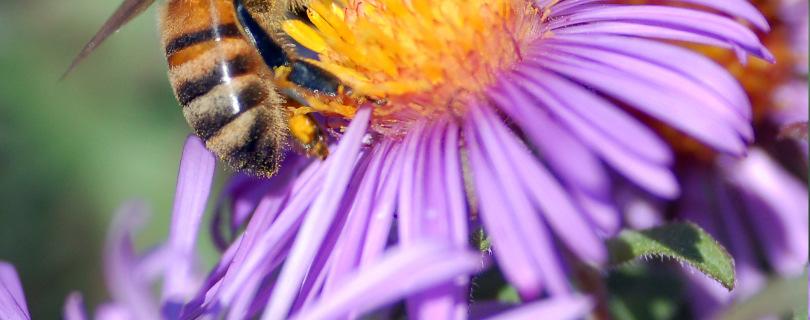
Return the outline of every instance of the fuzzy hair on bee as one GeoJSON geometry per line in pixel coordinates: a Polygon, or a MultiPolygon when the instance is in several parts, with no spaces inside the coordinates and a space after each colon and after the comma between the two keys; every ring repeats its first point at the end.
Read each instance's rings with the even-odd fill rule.
{"type": "MultiPolygon", "coordinates": [[[[324,158],[328,153],[324,131],[311,113],[294,111],[315,99],[327,98],[343,91],[336,77],[297,57],[294,43],[282,32],[282,22],[309,2],[300,0],[169,0],[163,5],[160,15],[161,43],[166,55],[169,79],[185,118],[195,134],[205,141],[207,147],[233,169],[269,178],[277,173],[290,139],[308,155],[324,158]],[[276,74],[284,74],[286,78],[278,79],[276,74]],[[275,72],[279,68],[292,71],[275,72]]],[[[155,0],[125,0],[122,4],[81,51],[68,69],[68,73],[111,34],[147,8],[155,0]]]]}

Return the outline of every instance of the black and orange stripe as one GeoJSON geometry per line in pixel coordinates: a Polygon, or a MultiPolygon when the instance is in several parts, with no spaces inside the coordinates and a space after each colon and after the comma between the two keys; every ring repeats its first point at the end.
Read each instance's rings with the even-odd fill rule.
{"type": "Polygon", "coordinates": [[[270,71],[259,52],[241,30],[233,0],[168,0],[161,22],[164,48],[169,66],[169,77],[178,100],[183,107],[184,116],[197,135],[206,141],[207,147],[234,168],[268,176],[275,174],[278,169],[287,134],[287,115],[280,105],[281,101],[270,82],[270,71]]]}
{"type": "Polygon", "coordinates": [[[233,22],[225,25],[219,25],[203,30],[185,34],[173,39],[165,45],[165,53],[167,57],[172,55],[177,52],[192,46],[209,41],[215,41],[217,37],[222,38],[238,38],[242,36],[239,26],[233,22]]]}

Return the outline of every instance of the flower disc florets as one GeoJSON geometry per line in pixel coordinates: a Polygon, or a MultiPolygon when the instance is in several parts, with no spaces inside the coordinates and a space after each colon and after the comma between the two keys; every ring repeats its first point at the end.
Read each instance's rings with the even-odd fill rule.
{"type": "Polygon", "coordinates": [[[473,0],[469,1],[447,0],[349,0],[317,1],[308,4],[308,13],[314,29],[297,20],[285,22],[285,30],[300,44],[318,53],[320,65],[338,76],[354,90],[354,94],[370,97],[380,102],[374,113],[373,130],[389,136],[403,134],[415,121],[465,115],[469,99],[479,99],[501,71],[510,69],[521,57],[522,47],[541,34],[538,24],[541,13],[525,1],[505,0],[473,0]]]}

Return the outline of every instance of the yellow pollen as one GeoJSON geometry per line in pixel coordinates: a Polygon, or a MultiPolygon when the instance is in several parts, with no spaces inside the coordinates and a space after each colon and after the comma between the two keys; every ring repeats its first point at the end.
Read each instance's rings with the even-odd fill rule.
{"type": "Polygon", "coordinates": [[[296,21],[286,21],[283,26],[286,33],[302,45],[319,54],[318,60],[313,62],[336,75],[351,89],[354,96],[367,97],[378,104],[374,113],[375,128],[379,131],[399,130],[416,120],[462,115],[469,100],[482,97],[486,88],[493,83],[500,72],[512,68],[519,59],[522,47],[538,36],[536,27],[543,13],[530,6],[530,1],[520,0],[312,0],[308,5],[308,13],[312,26],[296,21]]]}
{"type": "Polygon", "coordinates": [[[323,53],[326,49],[326,44],[323,38],[318,33],[303,22],[299,20],[286,20],[282,26],[283,30],[294,39],[305,39],[307,42],[302,45],[317,53],[323,53]]]}

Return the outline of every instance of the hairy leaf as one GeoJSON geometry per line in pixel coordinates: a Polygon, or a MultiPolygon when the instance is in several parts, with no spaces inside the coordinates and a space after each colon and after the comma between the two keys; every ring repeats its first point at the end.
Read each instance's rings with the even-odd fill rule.
{"type": "Polygon", "coordinates": [[[607,244],[610,254],[610,264],[616,265],[644,258],[670,258],[688,264],[718,282],[729,290],[733,290],[735,283],[735,275],[734,260],[718,242],[698,226],[692,223],[674,223],[669,225],[643,230],[624,230],[616,237],[608,240],[607,244]]]}

